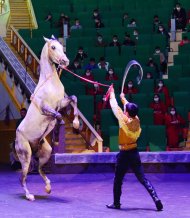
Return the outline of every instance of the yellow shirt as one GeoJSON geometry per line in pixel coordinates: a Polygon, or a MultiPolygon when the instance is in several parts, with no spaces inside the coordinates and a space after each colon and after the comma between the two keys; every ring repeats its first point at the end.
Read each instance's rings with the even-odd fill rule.
{"type": "MultiPolygon", "coordinates": [[[[110,100],[110,104],[113,112],[117,119],[118,119],[119,125],[119,146],[121,150],[129,150],[137,147],[137,143],[136,142],[141,133],[140,122],[138,116],[137,116],[133,118],[127,116],[118,105],[114,94],[112,93],[110,100]]],[[[122,103],[124,104],[127,102],[125,98],[122,98],[122,103]]]]}

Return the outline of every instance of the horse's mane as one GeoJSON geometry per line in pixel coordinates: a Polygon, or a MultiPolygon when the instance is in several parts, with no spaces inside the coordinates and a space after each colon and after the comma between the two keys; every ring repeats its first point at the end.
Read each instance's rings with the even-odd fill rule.
{"type": "Polygon", "coordinates": [[[40,58],[40,65],[44,63],[43,62],[46,58],[47,60],[48,52],[48,44],[47,41],[42,49],[41,55],[40,58]]]}

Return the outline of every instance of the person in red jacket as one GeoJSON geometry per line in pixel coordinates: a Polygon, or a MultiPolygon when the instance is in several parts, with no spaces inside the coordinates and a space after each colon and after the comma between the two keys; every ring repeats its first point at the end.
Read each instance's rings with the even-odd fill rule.
{"type": "Polygon", "coordinates": [[[150,105],[150,109],[151,107],[154,111],[154,124],[157,125],[164,125],[165,122],[164,121],[166,110],[166,104],[165,106],[164,102],[162,102],[159,95],[157,94],[155,94],[153,98],[153,100],[150,105]]]}
{"type": "Polygon", "coordinates": [[[114,71],[113,68],[109,68],[108,73],[107,71],[105,80],[108,81],[114,81],[118,80],[118,77],[114,71]]]}
{"type": "Polygon", "coordinates": [[[132,80],[129,80],[127,84],[127,86],[125,86],[123,91],[125,95],[126,94],[134,94],[138,93],[138,91],[135,87],[132,80]]]}
{"type": "Polygon", "coordinates": [[[168,88],[165,86],[163,80],[159,80],[156,87],[154,91],[156,94],[163,93],[165,97],[165,102],[167,107],[169,107],[171,105],[171,101],[168,88]]]}
{"type": "Polygon", "coordinates": [[[182,126],[185,125],[185,121],[177,112],[175,108],[176,107],[171,107],[169,112],[170,113],[166,114],[165,119],[166,130],[167,138],[167,146],[170,148],[177,148],[179,144],[180,135],[182,132],[182,126]]]}

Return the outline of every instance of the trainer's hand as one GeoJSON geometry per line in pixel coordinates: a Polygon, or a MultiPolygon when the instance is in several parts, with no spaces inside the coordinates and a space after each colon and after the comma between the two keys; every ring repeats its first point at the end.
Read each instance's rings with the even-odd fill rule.
{"type": "Polygon", "coordinates": [[[122,92],[120,95],[120,98],[124,98],[125,96],[124,92],[123,94],[122,92]]]}

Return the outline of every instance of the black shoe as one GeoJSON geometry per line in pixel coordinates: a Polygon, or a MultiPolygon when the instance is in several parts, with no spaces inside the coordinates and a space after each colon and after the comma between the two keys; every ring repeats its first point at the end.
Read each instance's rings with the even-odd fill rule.
{"type": "Polygon", "coordinates": [[[113,209],[120,209],[120,205],[122,204],[109,204],[105,206],[108,208],[113,209]]]}
{"type": "Polygon", "coordinates": [[[155,202],[157,210],[160,211],[164,210],[163,209],[163,205],[161,201],[159,200],[155,202]]]}

